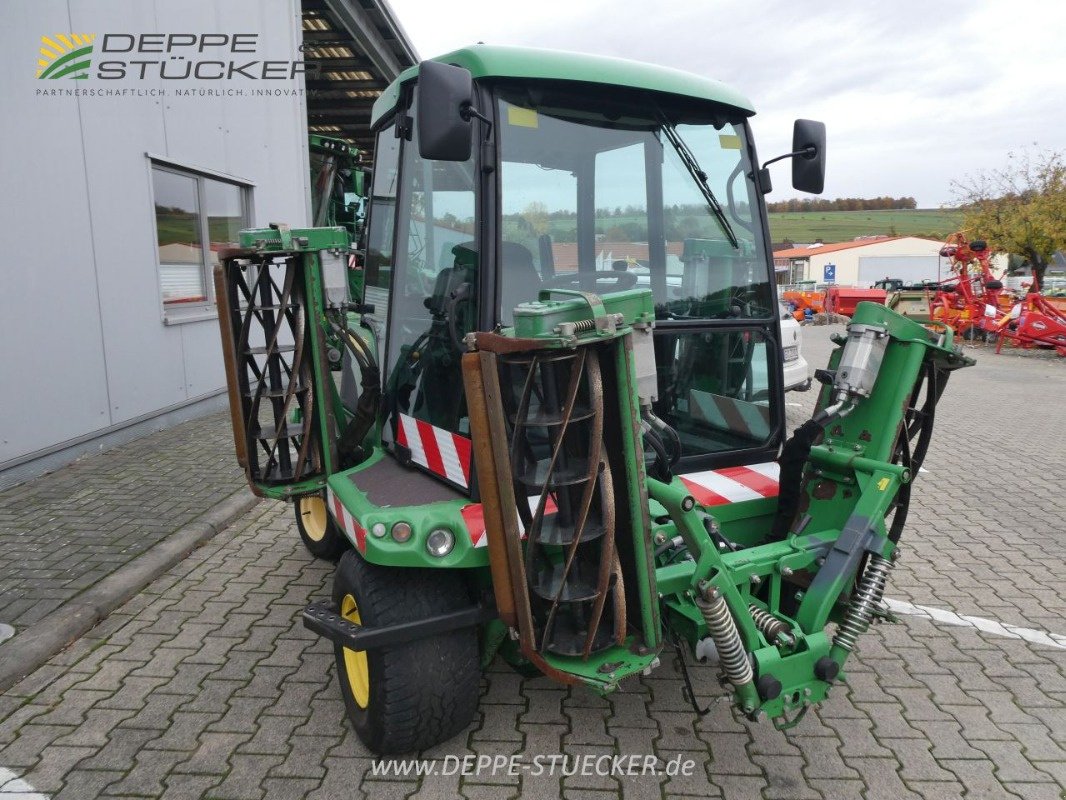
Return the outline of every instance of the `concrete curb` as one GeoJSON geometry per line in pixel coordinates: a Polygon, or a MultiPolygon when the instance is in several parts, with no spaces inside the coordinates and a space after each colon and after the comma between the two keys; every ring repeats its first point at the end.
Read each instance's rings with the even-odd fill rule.
{"type": "Polygon", "coordinates": [[[17,634],[0,648],[0,692],[4,692],[87,632],[156,579],[211,539],[256,505],[259,499],[247,489],[242,489],[214,506],[191,522],[169,535],[145,552],[84,591],[31,627],[17,634]]]}

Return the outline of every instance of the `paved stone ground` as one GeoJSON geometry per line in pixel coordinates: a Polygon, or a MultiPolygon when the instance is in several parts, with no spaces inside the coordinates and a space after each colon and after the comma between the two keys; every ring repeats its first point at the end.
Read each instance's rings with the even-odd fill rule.
{"type": "MultiPolygon", "coordinates": [[[[52,797],[300,798],[399,797],[659,798],[690,795],[732,798],[1060,798],[1066,786],[1066,651],[914,617],[872,629],[849,665],[849,682],[790,733],[733,718],[709,667],[694,668],[701,702],[712,703],[712,713],[697,719],[682,698],[680,675],[670,659],[651,677],[632,681],[606,700],[541,679],[523,680],[498,663],[484,676],[479,719],[466,733],[424,755],[653,754],[667,762],[679,755],[696,762],[693,776],[608,778],[488,774],[383,780],[373,774],[371,758],[345,723],[330,647],[303,630],[296,617],[304,602],[328,594],[330,568],[305,556],[285,505],[264,503],[135,598],[84,638],[0,698],[0,766],[52,797]]],[[[941,407],[934,448],[917,488],[903,561],[893,573],[889,595],[1064,634],[1061,585],[1066,549],[1066,504],[1060,484],[1066,452],[1061,405],[1066,369],[1056,362],[985,357],[980,367],[957,374],[941,407]]],[[[812,364],[823,363],[827,331],[810,328],[807,348],[812,364]]],[[[812,397],[792,394],[790,410],[797,417],[812,397]]]]}
{"type": "Polygon", "coordinates": [[[243,473],[236,464],[227,413],[217,413],[143,438],[74,463],[42,477],[0,492],[0,621],[21,629],[38,621],[65,602],[125,564],[244,485],[243,473]]]}

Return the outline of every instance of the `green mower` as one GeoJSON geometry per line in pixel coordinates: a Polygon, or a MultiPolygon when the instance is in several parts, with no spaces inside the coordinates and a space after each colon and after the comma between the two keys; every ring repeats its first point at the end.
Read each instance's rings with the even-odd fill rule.
{"type": "MultiPolygon", "coordinates": [[[[954,348],[950,331],[934,332],[885,308],[861,302],[827,367],[815,416],[786,438],[779,321],[764,194],[770,191],[770,171],[758,162],[748,122],[754,110],[743,96],[718,82],[664,68],[601,57],[475,45],[410,68],[382,93],[372,112],[376,141],[366,224],[354,246],[345,227],[291,229],[284,225],[241,232],[241,247],[224,253],[216,281],[236,450],[254,492],[294,502],[298,529],[311,554],[337,561],[332,597],[308,605],[303,624],[333,643],[342,697],[355,730],[375,754],[426,749],[464,730],[475,716],[480,673],[497,655],[520,671],[607,694],[627,678],[656,669],[665,653],[680,655],[688,696],[700,714],[686,665],[693,657],[717,663],[739,714],[788,728],[837,684],[858,639],[876,617],[904,527],[911,486],[929,444],[937,402],[952,370],[972,363],[954,348]]],[[[819,122],[797,120],[790,158],[794,188],[820,193],[825,175],[825,128],[819,122]]]]}

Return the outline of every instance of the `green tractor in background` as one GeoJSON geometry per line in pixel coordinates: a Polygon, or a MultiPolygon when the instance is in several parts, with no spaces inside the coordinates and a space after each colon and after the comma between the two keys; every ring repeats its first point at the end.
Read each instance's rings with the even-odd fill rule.
{"type": "MultiPolygon", "coordinates": [[[[477,45],[410,68],[385,90],[374,107],[375,157],[367,223],[359,247],[362,281],[351,281],[350,232],[343,227],[247,230],[215,271],[236,449],[256,493],[294,502],[304,542],[315,555],[338,560],[331,599],[308,605],[303,622],[334,645],[341,694],[356,732],[375,754],[425,749],[465,729],[476,712],[480,670],[498,655],[520,671],[607,693],[629,677],[656,669],[665,650],[717,661],[739,713],[787,727],[828,695],[860,637],[877,614],[905,521],[910,488],[929,443],[935,407],[951,370],[971,363],[954,348],[950,332],[934,333],[875,304],[861,303],[825,370],[816,414],[786,438],[779,324],[764,196],[771,184],[751,141],[749,101],[719,82],[653,66],[592,56],[477,45]]],[[[824,174],[825,126],[799,119],[790,157],[796,189],[821,192],[824,174]]]]}

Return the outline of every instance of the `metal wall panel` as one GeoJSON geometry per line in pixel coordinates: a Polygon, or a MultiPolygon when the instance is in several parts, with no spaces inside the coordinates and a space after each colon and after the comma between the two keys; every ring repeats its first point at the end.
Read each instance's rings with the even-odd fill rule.
{"type": "Polygon", "coordinates": [[[15,68],[0,69],[0,94],[4,99],[4,111],[0,118],[0,140],[4,153],[0,161],[0,218],[3,222],[4,244],[0,276],[0,352],[3,422],[0,426],[0,463],[110,424],[94,257],[92,247],[86,178],[82,162],[81,119],[75,98],[35,96],[35,91],[62,83],[35,80],[40,38],[44,33],[71,30],[66,1],[48,0],[37,3],[5,3],[0,34],[0,50],[15,68]]]}
{"type": "MultiPolygon", "coordinates": [[[[153,208],[150,198],[150,177],[144,152],[158,152],[166,147],[167,135],[158,100],[150,97],[88,97],[78,99],[83,121],[84,158],[89,188],[93,246],[97,260],[112,423],[120,423],[185,400],[181,334],[162,325],[153,208]]],[[[102,4],[71,0],[71,20],[75,30],[126,32],[149,32],[157,30],[152,6],[131,2],[102,4]]],[[[81,83],[95,87],[119,89],[159,88],[160,81],[103,81],[90,79],[81,83]]],[[[193,2],[189,21],[197,28],[199,15],[193,2]]]]}
{"type": "MultiPolygon", "coordinates": [[[[300,19],[298,0],[188,0],[184,2],[124,0],[48,0],[6,4],[0,44],[26,71],[0,71],[0,91],[7,101],[0,128],[6,155],[0,162],[0,210],[8,232],[0,307],[0,341],[5,342],[3,366],[19,390],[5,392],[0,466],[220,390],[224,382],[216,319],[165,325],[159,287],[149,153],[254,182],[251,223],[257,226],[280,220],[297,227],[309,223],[305,100],[299,95],[276,97],[34,97],[34,89],[43,88],[174,88],[178,81],[144,80],[36,81],[35,72],[40,35],[64,32],[187,33],[259,33],[257,58],[297,59],[300,19]]],[[[228,83],[248,90],[257,82],[228,83]]],[[[303,85],[277,81],[287,89],[303,85]]]]}

